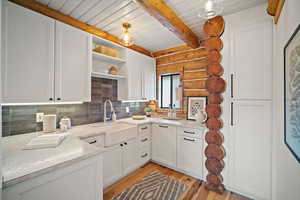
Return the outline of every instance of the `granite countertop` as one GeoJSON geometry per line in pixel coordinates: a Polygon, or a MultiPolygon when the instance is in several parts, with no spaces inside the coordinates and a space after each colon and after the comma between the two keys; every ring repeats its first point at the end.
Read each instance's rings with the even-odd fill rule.
{"type": "Polygon", "coordinates": [[[137,124],[135,125],[140,125],[150,123],[155,123],[171,125],[180,127],[193,128],[204,129],[206,128],[205,124],[202,124],[198,122],[189,120],[171,120],[160,118],[146,118],[143,120],[134,120],[131,118],[124,118],[126,119],[121,119],[117,121],[128,123],[137,124]]]}
{"type": "Polygon", "coordinates": [[[6,137],[2,139],[3,148],[2,155],[2,162],[3,188],[8,187],[26,180],[40,175],[56,169],[58,167],[69,165],[74,162],[82,160],[98,154],[102,152],[103,150],[80,140],[78,137],[70,135],[56,148],[51,148],[31,150],[22,150],[23,147],[33,138],[42,133],[38,132],[36,133],[32,133],[6,137]]]}
{"type": "Polygon", "coordinates": [[[44,132],[37,132],[13,136],[4,137],[2,140],[3,147],[2,160],[3,187],[5,188],[26,180],[54,170],[58,167],[69,165],[73,163],[99,154],[105,151],[105,149],[97,147],[81,140],[87,138],[116,132],[122,130],[122,128],[129,128],[136,127],[139,125],[150,123],[160,123],[177,126],[197,128],[206,128],[198,122],[183,120],[169,120],[158,118],[147,118],[144,120],[134,120],[130,117],[125,119],[117,120],[116,122],[96,123],[72,127],[67,133],[68,137],[57,147],[53,148],[30,150],[22,150],[23,147],[33,138],[44,132]],[[119,126],[121,122],[123,126],[119,126]]]}

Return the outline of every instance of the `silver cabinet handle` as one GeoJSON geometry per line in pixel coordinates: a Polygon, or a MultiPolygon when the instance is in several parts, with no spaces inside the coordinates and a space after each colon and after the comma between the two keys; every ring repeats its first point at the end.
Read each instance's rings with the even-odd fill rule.
{"type": "Polygon", "coordinates": [[[195,134],[195,132],[185,131],[184,132],[184,133],[193,134],[195,134]]]}
{"type": "Polygon", "coordinates": [[[142,138],[141,142],[145,142],[149,139],[147,138],[143,139],[142,138]]]}
{"type": "Polygon", "coordinates": [[[193,139],[184,138],[184,140],[194,142],[196,141],[193,139]]]}
{"type": "Polygon", "coordinates": [[[97,142],[97,140],[94,140],[87,143],[92,144],[93,144],[97,142]]]}
{"type": "Polygon", "coordinates": [[[233,74],[231,74],[231,98],[233,98],[233,74]]]}
{"type": "Polygon", "coordinates": [[[231,102],[231,126],[235,125],[233,123],[233,102],[231,102]]]}
{"type": "Polygon", "coordinates": [[[159,127],[164,128],[168,128],[168,126],[163,125],[159,125],[159,127]]]}
{"type": "Polygon", "coordinates": [[[149,153],[146,153],[144,154],[140,157],[144,158],[149,155],[147,154],[149,153]]]}
{"type": "Polygon", "coordinates": [[[143,130],[145,130],[149,127],[146,126],[141,128],[143,130]]]}

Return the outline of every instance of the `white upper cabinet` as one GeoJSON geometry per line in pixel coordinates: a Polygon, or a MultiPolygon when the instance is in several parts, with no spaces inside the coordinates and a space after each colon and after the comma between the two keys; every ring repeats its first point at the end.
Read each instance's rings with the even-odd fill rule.
{"type": "Polygon", "coordinates": [[[156,68],[155,59],[150,57],[146,56],[143,55],[145,64],[143,66],[143,90],[142,97],[147,100],[155,100],[156,98],[156,68]]]}
{"type": "Polygon", "coordinates": [[[55,95],[56,101],[91,101],[91,58],[92,60],[91,47],[92,42],[91,39],[91,35],[85,32],[60,22],[56,21],[56,40],[55,51],[56,55],[55,64],[55,95]]]}
{"type": "Polygon", "coordinates": [[[5,41],[2,46],[3,50],[2,77],[3,103],[26,103],[76,101],[90,101],[91,97],[91,39],[90,34],[54,20],[50,18],[9,2],[5,1],[4,5],[3,32],[3,41],[5,41]]]}
{"type": "Polygon", "coordinates": [[[272,20],[265,20],[258,23],[256,23],[233,30],[231,34],[231,55],[231,61],[233,69],[232,76],[232,96],[234,99],[245,100],[269,100],[272,96],[272,75],[271,71],[272,67],[272,20]]]}
{"type": "Polygon", "coordinates": [[[131,100],[148,100],[155,99],[155,81],[156,72],[155,67],[155,63],[154,58],[152,58],[137,52],[130,49],[128,49],[127,52],[127,60],[126,58],[128,85],[128,99],[131,100]]]}
{"type": "Polygon", "coordinates": [[[3,22],[2,26],[3,34],[2,56],[3,54],[2,71],[2,81],[3,103],[20,103],[43,102],[50,102],[54,100],[54,31],[55,21],[52,19],[24,8],[9,2],[4,1],[3,10],[3,22]]]}

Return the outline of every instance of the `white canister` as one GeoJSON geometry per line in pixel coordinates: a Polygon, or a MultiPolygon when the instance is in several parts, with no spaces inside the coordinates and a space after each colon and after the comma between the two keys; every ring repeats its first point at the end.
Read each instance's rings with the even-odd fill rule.
{"type": "Polygon", "coordinates": [[[56,115],[44,115],[43,118],[43,132],[48,133],[57,131],[56,130],[56,115]]]}
{"type": "Polygon", "coordinates": [[[67,129],[70,129],[71,127],[71,119],[67,117],[63,117],[62,119],[61,117],[60,124],[65,125],[66,125],[67,129]]]}

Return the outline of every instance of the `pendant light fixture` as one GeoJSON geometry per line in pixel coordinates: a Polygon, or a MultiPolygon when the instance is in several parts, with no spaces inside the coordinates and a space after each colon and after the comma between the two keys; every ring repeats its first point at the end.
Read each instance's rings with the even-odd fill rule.
{"type": "Polygon", "coordinates": [[[131,25],[130,23],[124,23],[122,24],[123,28],[123,33],[121,38],[123,42],[123,43],[125,46],[129,46],[133,45],[134,42],[132,37],[129,32],[129,27],[130,29],[131,25]]]}
{"type": "Polygon", "coordinates": [[[203,6],[200,11],[199,17],[203,18],[204,19],[210,19],[221,14],[223,10],[223,4],[222,0],[205,0],[205,2],[203,6]]]}

